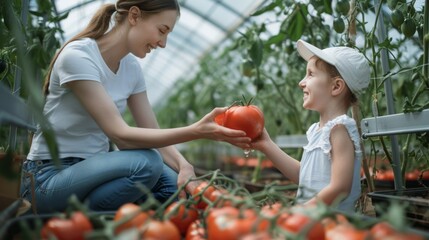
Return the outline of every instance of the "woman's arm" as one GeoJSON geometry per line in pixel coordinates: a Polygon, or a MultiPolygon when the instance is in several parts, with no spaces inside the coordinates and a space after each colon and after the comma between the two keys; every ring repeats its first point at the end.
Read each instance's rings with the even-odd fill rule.
{"type": "Polygon", "coordinates": [[[352,187],[354,162],[355,157],[354,150],[354,145],[344,125],[336,125],[331,132],[330,139],[332,148],[331,149],[331,157],[332,161],[331,170],[331,180],[328,186],[327,186],[318,193],[316,197],[308,201],[309,204],[319,201],[323,201],[325,204],[329,205],[339,200],[338,198],[344,199],[350,192],[352,187]]]}
{"type": "MultiPolygon", "coordinates": [[[[156,117],[152,109],[148,100],[146,92],[141,93],[137,94],[131,96],[128,101],[128,106],[138,127],[143,128],[159,128],[158,121],[157,123],[156,117]]],[[[173,169],[177,172],[181,169],[185,167],[193,168],[185,159],[179,151],[173,145],[165,147],[159,149],[164,158],[164,161],[173,169]]]]}
{"type": "MultiPolygon", "coordinates": [[[[146,128],[159,128],[158,122],[150,104],[146,92],[136,94],[132,95],[128,100],[128,106],[131,112],[136,123],[137,127],[146,128]]],[[[178,179],[178,185],[180,186],[186,183],[189,178],[195,177],[195,175],[193,167],[184,157],[177,149],[174,145],[164,147],[158,149],[163,157],[164,162],[179,174],[178,179]]],[[[187,186],[187,191],[191,193],[198,183],[194,182],[190,182],[187,186]]]]}
{"type": "Polygon", "coordinates": [[[189,126],[178,128],[162,129],[130,127],[123,119],[117,108],[100,83],[92,81],[79,80],[70,82],[66,84],[76,96],[84,107],[94,119],[107,136],[121,149],[146,148],[159,148],[193,140],[203,138],[226,141],[237,146],[244,148],[248,147],[250,139],[245,136],[245,132],[230,129],[219,126],[213,121],[214,117],[227,109],[217,108],[197,122],[189,126]]]}

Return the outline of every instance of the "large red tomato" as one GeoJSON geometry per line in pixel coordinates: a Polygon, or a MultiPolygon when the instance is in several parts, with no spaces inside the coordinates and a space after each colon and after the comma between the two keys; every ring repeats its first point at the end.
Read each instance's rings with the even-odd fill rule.
{"type": "Polygon", "coordinates": [[[146,213],[141,211],[141,209],[137,204],[131,203],[126,203],[121,206],[116,212],[114,217],[114,221],[125,221],[124,223],[120,225],[116,228],[115,233],[117,234],[127,229],[132,228],[138,228],[142,226],[147,220],[150,216],[146,213]],[[131,218],[129,220],[125,220],[126,217],[131,218]],[[133,215],[134,213],[134,217],[129,216],[133,215]]]}
{"type": "Polygon", "coordinates": [[[233,129],[240,130],[246,132],[247,136],[253,140],[260,136],[264,128],[264,116],[261,110],[257,106],[253,105],[247,105],[243,106],[234,106],[230,107],[227,111],[215,117],[215,122],[222,126],[233,129]]]}
{"type": "Polygon", "coordinates": [[[179,230],[182,236],[186,235],[187,230],[191,223],[198,219],[199,213],[198,215],[198,211],[192,208],[186,207],[185,204],[177,202],[172,202],[167,208],[165,212],[166,215],[171,213],[169,219],[179,230]]]}
{"type": "Polygon", "coordinates": [[[87,217],[81,212],[76,212],[72,214],[71,219],[52,218],[46,222],[41,231],[41,235],[42,239],[49,239],[55,236],[56,239],[61,240],[77,240],[84,239],[85,233],[92,231],[93,228],[91,223],[87,217]]]}

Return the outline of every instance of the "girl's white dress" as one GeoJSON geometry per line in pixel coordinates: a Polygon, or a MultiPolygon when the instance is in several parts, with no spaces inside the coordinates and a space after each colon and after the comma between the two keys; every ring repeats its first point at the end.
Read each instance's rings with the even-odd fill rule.
{"type": "Polygon", "coordinates": [[[304,151],[300,166],[299,187],[297,194],[297,203],[303,203],[309,200],[313,197],[330,183],[331,175],[331,154],[330,132],[335,125],[341,124],[345,126],[354,144],[355,154],[352,188],[347,198],[338,203],[337,209],[341,211],[352,212],[355,210],[355,205],[361,194],[360,174],[362,155],[360,144],[360,138],[355,120],[346,115],[341,115],[330,121],[323,127],[319,129],[319,123],[315,123],[311,125],[306,134],[309,143],[304,147],[304,151]]]}

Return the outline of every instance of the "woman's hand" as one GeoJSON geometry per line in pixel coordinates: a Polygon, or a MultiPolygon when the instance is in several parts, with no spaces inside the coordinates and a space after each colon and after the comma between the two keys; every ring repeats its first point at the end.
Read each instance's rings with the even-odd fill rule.
{"type": "MultiPolygon", "coordinates": [[[[177,183],[179,188],[185,184],[188,180],[192,178],[196,178],[196,176],[193,168],[192,165],[189,165],[189,166],[181,168],[178,174],[178,181],[177,183]]],[[[186,198],[186,192],[190,193],[191,195],[193,191],[198,185],[197,181],[191,181],[186,185],[185,190],[186,191],[181,191],[179,194],[179,198],[186,198]]]]}
{"type": "Polygon", "coordinates": [[[215,117],[220,114],[224,113],[228,108],[224,107],[225,108],[217,108],[213,109],[210,113],[206,114],[202,119],[192,125],[198,130],[196,131],[205,138],[220,141],[224,141],[241,148],[246,149],[250,148],[251,138],[247,137],[245,132],[240,130],[236,130],[228,128],[221,126],[214,121],[215,117]]]}

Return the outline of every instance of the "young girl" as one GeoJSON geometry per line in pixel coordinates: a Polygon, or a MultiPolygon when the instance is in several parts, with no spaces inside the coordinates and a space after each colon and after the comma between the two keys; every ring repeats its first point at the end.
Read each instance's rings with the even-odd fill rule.
{"type": "Polygon", "coordinates": [[[297,196],[297,203],[310,204],[321,201],[329,205],[337,204],[338,209],[344,211],[354,211],[356,202],[361,194],[360,179],[360,170],[362,155],[360,144],[360,138],[355,121],[347,115],[349,108],[357,102],[357,97],[369,85],[370,72],[368,63],[364,56],[356,50],[348,47],[333,47],[322,50],[300,39],[297,44],[298,53],[308,62],[306,76],[298,83],[303,92],[303,108],[316,111],[320,114],[319,122],[311,125],[307,132],[308,143],[304,148],[304,152],[301,161],[295,160],[280,149],[270,138],[265,129],[260,139],[251,144],[252,148],[259,150],[264,153],[285,176],[299,185],[297,196]]]}
{"type": "MultiPolygon", "coordinates": [[[[201,138],[225,141],[242,148],[248,148],[250,141],[244,132],[221,127],[214,122],[214,117],[227,110],[224,108],[217,108],[197,122],[189,126],[172,129],[160,129],[148,100],[142,69],[134,56],[141,58],[160,47],[164,48],[167,43],[167,37],[173,29],[180,14],[179,6],[176,0],[120,0],[113,4],[107,4],[101,7],[84,30],[65,44],[52,61],[45,86],[46,101],[44,112],[56,134],[56,138],[60,153],[61,167],[55,166],[51,159],[46,142],[40,129],[35,133],[28,158],[23,165],[21,195],[30,201],[39,213],[62,211],[66,207],[68,198],[74,193],[81,201],[87,202],[92,210],[114,210],[123,204],[129,202],[144,201],[145,195],[135,186],[138,182],[150,189],[158,200],[163,201],[170,197],[174,192],[190,178],[195,177],[193,168],[173,145],[179,143],[201,138]],[[132,127],[126,124],[121,115],[125,110],[127,105],[133,116],[137,127],[132,127]],[[109,141],[113,142],[121,150],[109,152],[109,141]],[[109,29],[112,16],[116,23],[109,29]]],[[[192,192],[197,183],[187,185],[187,191],[192,192]]]]}

